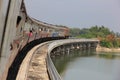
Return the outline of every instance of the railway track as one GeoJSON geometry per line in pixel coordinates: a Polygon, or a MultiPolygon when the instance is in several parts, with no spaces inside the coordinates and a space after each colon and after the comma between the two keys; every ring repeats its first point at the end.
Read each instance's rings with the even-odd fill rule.
{"type": "Polygon", "coordinates": [[[20,68],[20,66],[25,58],[28,52],[35,46],[44,42],[54,40],[61,39],[65,39],[61,37],[58,38],[58,37],[51,38],[53,37],[46,37],[48,38],[43,38],[33,41],[29,43],[24,47],[23,48],[21,51],[20,50],[18,54],[15,58],[15,59],[10,67],[8,71],[7,79],[5,80],[16,80],[17,75],[20,68]]]}

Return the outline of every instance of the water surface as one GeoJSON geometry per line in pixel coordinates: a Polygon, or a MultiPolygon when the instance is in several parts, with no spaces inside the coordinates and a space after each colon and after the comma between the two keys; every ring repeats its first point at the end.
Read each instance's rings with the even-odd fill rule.
{"type": "Polygon", "coordinates": [[[110,53],[108,54],[107,52],[108,55],[105,54],[107,53],[101,52],[101,55],[94,55],[97,53],[94,51],[82,51],[84,52],[78,51],[71,51],[71,53],[66,55],[58,56],[54,58],[53,57],[53,61],[55,65],[63,80],[120,80],[120,56],[111,55],[114,54],[118,54],[116,53],[110,53]]]}

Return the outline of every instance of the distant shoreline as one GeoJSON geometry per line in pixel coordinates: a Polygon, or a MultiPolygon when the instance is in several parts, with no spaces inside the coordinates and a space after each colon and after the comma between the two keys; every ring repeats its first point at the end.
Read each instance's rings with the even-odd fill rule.
{"type": "Polygon", "coordinates": [[[97,52],[102,52],[100,51],[107,52],[120,52],[120,48],[110,48],[102,47],[98,45],[96,49],[97,52]]]}

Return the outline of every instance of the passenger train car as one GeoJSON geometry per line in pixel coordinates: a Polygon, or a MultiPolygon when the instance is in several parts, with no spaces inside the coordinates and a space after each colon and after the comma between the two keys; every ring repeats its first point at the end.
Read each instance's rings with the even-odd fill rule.
{"type": "Polygon", "coordinates": [[[55,37],[59,36],[68,37],[69,35],[69,28],[61,26],[58,26],[42,22],[28,16],[27,11],[26,13],[26,8],[23,0],[0,0],[0,80],[5,80],[7,75],[8,71],[9,68],[16,56],[19,50],[23,48],[26,44],[33,40],[45,37],[55,37]]]}

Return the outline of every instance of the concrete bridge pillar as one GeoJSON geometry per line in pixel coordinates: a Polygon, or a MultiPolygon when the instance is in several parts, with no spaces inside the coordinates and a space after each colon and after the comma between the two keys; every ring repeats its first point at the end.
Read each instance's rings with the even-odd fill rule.
{"type": "Polygon", "coordinates": [[[82,44],[81,43],[79,44],[80,50],[82,50],[82,44]]]}
{"type": "Polygon", "coordinates": [[[74,44],[71,44],[71,49],[75,49],[75,48],[74,44]]]}
{"type": "Polygon", "coordinates": [[[91,43],[91,48],[96,48],[98,43],[96,42],[97,43],[93,42],[95,43],[91,43]]]}
{"type": "Polygon", "coordinates": [[[80,49],[79,42],[77,45],[77,49],[80,49]]]}
{"type": "Polygon", "coordinates": [[[91,46],[90,42],[89,44],[88,42],[87,47],[90,48],[91,46]]]}
{"type": "Polygon", "coordinates": [[[76,42],[78,43],[73,43],[61,45],[53,49],[52,53],[51,54],[51,55],[56,56],[58,56],[68,54],[69,55],[70,54],[70,50],[76,49],[79,50],[83,51],[90,50],[92,48],[96,48],[96,47],[98,43],[94,42],[78,42],[80,43],[76,42]]]}

